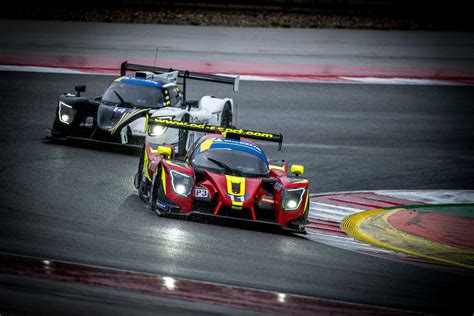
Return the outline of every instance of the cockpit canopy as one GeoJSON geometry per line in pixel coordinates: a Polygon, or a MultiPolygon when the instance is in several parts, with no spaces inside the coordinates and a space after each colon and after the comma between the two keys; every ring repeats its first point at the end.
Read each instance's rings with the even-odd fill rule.
{"type": "Polygon", "coordinates": [[[102,98],[102,103],[109,106],[118,106],[136,108],[149,108],[156,109],[168,106],[179,106],[181,98],[179,91],[175,85],[168,85],[164,87],[158,83],[153,81],[142,79],[135,79],[124,77],[121,80],[112,82],[105,91],[102,98]]]}
{"type": "Polygon", "coordinates": [[[198,145],[191,154],[190,159],[190,164],[195,168],[199,168],[221,173],[232,173],[247,177],[267,177],[269,172],[267,160],[262,150],[256,146],[248,142],[233,140],[222,138],[208,138],[198,145]]]}

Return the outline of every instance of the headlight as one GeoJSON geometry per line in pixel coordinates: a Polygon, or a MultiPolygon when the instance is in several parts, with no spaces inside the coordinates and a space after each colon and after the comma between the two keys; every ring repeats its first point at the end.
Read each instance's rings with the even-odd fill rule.
{"type": "Polygon", "coordinates": [[[151,127],[150,125],[149,132],[150,136],[159,136],[163,135],[167,128],[160,125],[152,125],[151,127]]]}
{"type": "Polygon", "coordinates": [[[289,189],[283,190],[282,195],[282,206],[285,211],[293,211],[299,208],[302,200],[302,198],[305,192],[305,188],[299,188],[295,189],[289,189]]]}
{"type": "Polygon", "coordinates": [[[64,123],[69,125],[73,120],[76,113],[76,110],[71,106],[61,101],[59,101],[59,111],[58,116],[60,121],[64,123]]]}
{"type": "Polygon", "coordinates": [[[171,180],[172,185],[174,192],[180,195],[187,196],[189,196],[191,192],[193,185],[193,180],[191,176],[178,172],[174,170],[170,170],[171,180]]]}
{"type": "MultiPolygon", "coordinates": [[[[160,136],[164,134],[166,131],[167,129],[168,128],[160,125],[155,125],[151,124],[153,125],[149,125],[148,130],[149,135],[152,136],[160,136]]],[[[175,117],[173,116],[164,116],[162,117],[160,116],[155,118],[166,119],[172,119],[175,117]]]]}

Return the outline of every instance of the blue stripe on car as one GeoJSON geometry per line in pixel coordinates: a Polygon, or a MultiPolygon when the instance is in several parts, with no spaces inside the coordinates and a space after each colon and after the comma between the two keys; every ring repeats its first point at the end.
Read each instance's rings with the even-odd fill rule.
{"type": "Polygon", "coordinates": [[[256,156],[260,159],[266,164],[267,164],[267,160],[265,154],[257,147],[255,145],[244,142],[232,140],[233,141],[228,141],[225,139],[220,138],[215,140],[214,141],[209,149],[228,148],[234,150],[238,150],[246,152],[252,154],[256,156]]]}
{"type": "Polygon", "coordinates": [[[154,81],[149,80],[139,79],[125,78],[120,82],[131,84],[146,86],[150,86],[155,87],[162,88],[162,86],[161,84],[154,81]]]}

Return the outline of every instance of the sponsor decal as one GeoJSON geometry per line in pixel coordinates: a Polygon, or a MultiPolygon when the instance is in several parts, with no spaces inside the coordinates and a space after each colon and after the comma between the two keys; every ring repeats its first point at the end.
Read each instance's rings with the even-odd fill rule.
{"type": "Polygon", "coordinates": [[[93,126],[93,117],[86,117],[86,118],[83,123],[82,121],[79,125],[81,127],[92,128],[93,126]]]}
{"type": "Polygon", "coordinates": [[[163,79],[167,81],[175,83],[177,82],[178,74],[180,72],[176,71],[171,72],[165,73],[158,75],[154,75],[155,80],[156,79],[158,78],[163,79]]]}
{"type": "Polygon", "coordinates": [[[122,123],[127,123],[128,120],[135,117],[136,116],[149,111],[147,110],[149,109],[134,109],[127,113],[121,116],[121,117],[115,126],[110,129],[111,134],[114,134],[119,128],[123,127],[124,124],[122,123]]]}
{"type": "Polygon", "coordinates": [[[115,107],[109,107],[108,110],[112,112],[117,113],[123,114],[127,112],[130,112],[134,109],[126,108],[122,108],[117,106],[115,107]]]}
{"type": "Polygon", "coordinates": [[[240,129],[228,127],[224,127],[209,125],[202,123],[194,123],[186,122],[171,120],[157,118],[153,121],[158,124],[162,123],[168,125],[168,126],[185,127],[200,129],[204,132],[213,132],[217,130],[221,132],[227,132],[237,134],[244,136],[252,136],[264,138],[272,139],[278,136],[270,133],[259,132],[240,129]]]}
{"type": "Polygon", "coordinates": [[[169,205],[168,207],[167,205],[163,203],[158,200],[156,200],[156,205],[160,208],[164,210],[168,210],[169,209],[169,205]]]}
{"type": "Polygon", "coordinates": [[[283,187],[281,183],[277,182],[276,182],[274,186],[274,190],[276,191],[280,191],[282,188],[283,187]]]}
{"type": "Polygon", "coordinates": [[[199,188],[195,188],[194,193],[194,197],[199,198],[208,198],[209,196],[209,192],[206,188],[200,187],[199,188]]]}
{"type": "Polygon", "coordinates": [[[233,202],[241,202],[241,203],[245,201],[249,198],[249,195],[247,194],[243,196],[236,196],[228,193],[226,194],[229,199],[233,202]]]}
{"type": "Polygon", "coordinates": [[[223,138],[219,138],[215,139],[216,144],[217,143],[221,142],[223,143],[227,143],[239,145],[249,147],[259,152],[263,152],[262,151],[260,148],[253,144],[236,140],[223,138]]]}
{"type": "Polygon", "coordinates": [[[147,134],[143,132],[143,129],[139,128],[135,128],[133,129],[132,130],[132,134],[135,135],[145,136],[147,134]]]}

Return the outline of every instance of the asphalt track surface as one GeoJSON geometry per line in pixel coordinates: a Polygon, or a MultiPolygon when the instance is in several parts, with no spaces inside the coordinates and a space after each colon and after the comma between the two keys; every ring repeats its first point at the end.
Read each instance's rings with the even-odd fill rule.
{"type": "Polygon", "coordinates": [[[93,56],[117,57],[126,60],[132,58],[146,58],[152,63],[159,47],[158,60],[202,60],[210,65],[214,62],[245,62],[258,63],[353,66],[414,67],[456,68],[460,69],[473,67],[474,40],[471,33],[455,32],[425,32],[313,29],[258,28],[244,27],[201,27],[187,26],[76,22],[13,20],[0,20],[0,54],[31,54],[93,56]]]}
{"type": "MultiPolygon", "coordinates": [[[[145,207],[136,194],[132,182],[138,161],[136,156],[87,148],[44,143],[45,130],[52,122],[58,94],[73,90],[74,84],[87,83],[87,95],[98,95],[112,77],[104,76],[16,73],[2,72],[0,78],[0,96],[3,122],[0,128],[0,223],[0,251],[39,256],[97,265],[326,298],[426,312],[473,314],[474,307],[469,289],[474,281],[473,276],[425,268],[355,253],[266,229],[228,225],[160,218],[145,207]]],[[[274,144],[264,146],[269,156],[304,164],[314,193],[319,192],[372,189],[474,189],[473,88],[458,86],[418,86],[318,84],[258,82],[243,82],[239,94],[215,85],[198,83],[189,89],[191,96],[205,93],[234,97],[238,104],[238,127],[284,133],[283,151],[277,152],[274,144]]],[[[122,312],[133,311],[137,304],[130,295],[128,300],[121,300],[122,312]]],[[[98,298],[93,308],[112,314],[118,311],[111,306],[105,307],[98,298]]],[[[142,299],[139,312],[150,311],[157,306],[142,299]]],[[[168,305],[169,312],[184,310],[184,305],[168,305]]],[[[43,304],[51,298],[32,293],[43,304]]],[[[19,293],[9,292],[2,300],[12,299],[19,293]]],[[[54,302],[67,307],[63,297],[54,302]]],[[[116,294],[107,293],[108,301],[116,294]]]]}

